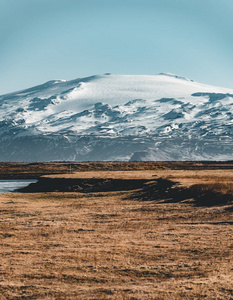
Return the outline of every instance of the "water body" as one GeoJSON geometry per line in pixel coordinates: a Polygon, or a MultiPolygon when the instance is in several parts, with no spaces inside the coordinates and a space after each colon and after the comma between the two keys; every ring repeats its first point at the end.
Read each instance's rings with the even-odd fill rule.
{"type": "Polygon", "coordinates": [[[0,180],[0,193],[14,192],[16,190],[20,188],[26,187],[27,186],[31,183],[34,183],[38,181],[36,180],[0,180]]]}

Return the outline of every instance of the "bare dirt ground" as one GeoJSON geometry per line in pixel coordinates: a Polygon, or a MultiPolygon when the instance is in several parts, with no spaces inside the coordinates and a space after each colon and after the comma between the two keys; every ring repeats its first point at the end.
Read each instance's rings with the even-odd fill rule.
{"type": "Polygon", "coordinates": [[[149,179],[148,183],[136,189],[120,191],[81,192],[23,193],[0,194],[0,209],[1,213],[0,228],[0,299],[150,299],[233,299],[233,220],[232,215],[233,211],[232,190],[212,189],[218,182],[219,187],[232,180],[232,171],[226,170],[213,171],[203,170],[172,170],[162,169],[150,172],[126,173],[105,173],[71,174],[72,178],[88,177],[122,179],[149,179]],[[193,191],[191,184],[197,185],[193,191]],[[167,179],[178,182],[174,184],[167,179]]]}

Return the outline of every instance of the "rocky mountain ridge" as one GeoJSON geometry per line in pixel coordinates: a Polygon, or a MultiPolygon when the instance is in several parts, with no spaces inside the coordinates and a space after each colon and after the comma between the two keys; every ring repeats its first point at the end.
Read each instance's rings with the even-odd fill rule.
{"type": "Polygon", "coordinates": [[[233,90],[210,86],[198,83],[180,76],[162,73],[158,75],[113,75],[109,74],[93,76],[69,81],[61,80],[56,80],[28,89],[0,96],[0,161],[113,161],[142,160],[146,161],[169,160],[232,160],[233,132],[233,90]]]}

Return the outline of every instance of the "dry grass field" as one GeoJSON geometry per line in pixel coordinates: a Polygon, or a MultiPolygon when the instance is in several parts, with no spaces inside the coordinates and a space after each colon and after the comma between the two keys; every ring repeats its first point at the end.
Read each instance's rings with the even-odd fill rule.
{"type": "Polygon", "coordinates": [[[115,171],[156,170],[167,170],[165,169],[174,170],[222,170],[233,170],[233,162],[86,162],[82,163],[72,162],[55,162],[43,163],[39,162],[29,163],[19,163],[9,162],[1,163],[0,161],[0,179],[27,178],[38,178],[42,175],[51,174],[66,174],[70,173],[70,171],[74,172],[97,171],[115,171]]]}
{"type": "MultiPolygon", "coordinates": [[[[140,187],[137,183],[129,190],[110,190],[112,185],[108,185],[109,190],[74,192],[16,193],[0,194],[0,237],[1,241],[0,254],[0,299],[166,299],[233,299],[233,191],[232,186],[233,172],[228,168],[215,171],[207,170],[173,170],[163,166],[150,171],[122,172],[101,172],[77,173],[68,175],[50,176],[45,178],[59,179],[112,180],[149,180],[140,187]]],[[[89,181],[88,186],[94,181],[89,181]]]]}

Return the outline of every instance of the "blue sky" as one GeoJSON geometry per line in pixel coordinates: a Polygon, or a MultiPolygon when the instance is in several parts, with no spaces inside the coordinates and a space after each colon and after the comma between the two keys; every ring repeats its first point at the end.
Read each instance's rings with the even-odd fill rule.
{"type": "Polygon", "coordinates": [[[81,0],[0,0],[0,94],[22,89],[54,79],[70,79],[109,72],[115,74],[156,74],[162,72],[169,72],[188,77],[203,83],[233,88],[233,39],[232,35],[233,27],[233,0],[81,0]]]}

